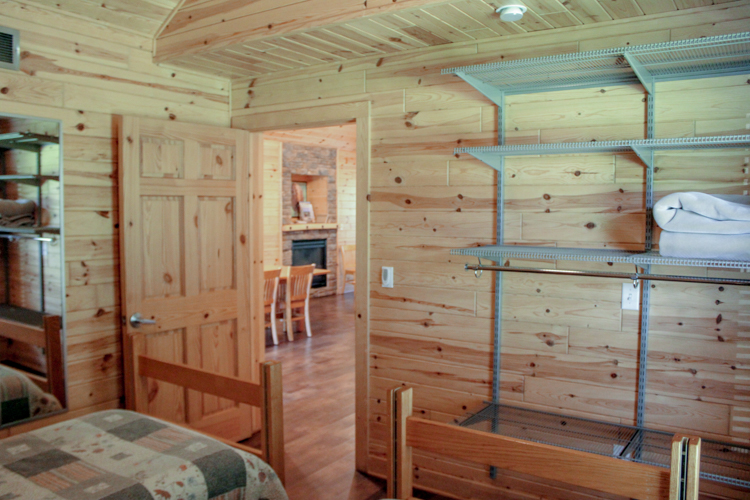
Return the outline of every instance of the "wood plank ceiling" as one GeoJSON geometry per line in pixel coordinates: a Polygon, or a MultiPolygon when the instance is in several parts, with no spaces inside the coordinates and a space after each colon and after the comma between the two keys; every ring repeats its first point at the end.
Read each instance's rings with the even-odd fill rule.
{"type": "Polygon", "coordinates": [[[173,12],[180,4],[180,0],[82,0],[23,0],[22,3],[40,6],[53,10],[57,10],[121,30],[153,38],[161,31],[162,27],[171,17],[173,12]]]}
{"type": "Polygon", "coordinates": [[[521,0],[529,9],[521,21],[513,23],[501,22],[494,9],[510,0],[401,0],[397,5],[395,0],[356,0],[252,0],[25,0],[21,2],[64,12],[121,30],[156,38],[156,60],[175,66],[233,79],[241,79],[290,70],[299,70],[327,63],[338,63],[369,56],[382,56],[428,47],[604,22],[730,2],[734,0],[521,0]],[[277,19],[275,26],[266,33],[240,31],[231,34],[230,39],[244,39],[242,43],[220,46],[212,42],[225,36],[226,21],[241,22],[251,17],[257,22],[289,15],[289,9],[305,13],[304,7],[326,4],[330,10],[346,4],[349,8],[346,14],[330,18],[347,20],[317,27],[311,20],[314,16],[308,13],[297,19],[277,19]],[[159,45],[176,38],[180,40],[202,40],[209,47],[196,53],[159,57],[159,45]],[[352,13],[352,1],[360,8],[352,13]],[[383,12],[367,16],[370,11],[383,12]]]}
{"type": "MultiPolygon", "coordinates": [[[[508,2],[501,0],[452,0],[447,2],[439,2],[333,24],[211,49],[201,53],[181,55],[168,60],[168,64],[189,69],[207,71],[232,79],[254,77],[287,70],[299,70],[326,63],[339,63],[367,56],[387,55],[426,47],[473,41],[482,39],[612,21],[728,2],[732,0],[522,0],[529,10],[521,21],[513,23],[501,22],[494,9],[508,2]]],[[[186,27],[183,21],[178,30],[168,25],[159,40],[164,40],[177,33],[184,37],[186,27]]],[[[185,14],[177,11],[174,20],[185,19],[185,14]]],[[[194,0],[181,9],[196,8],[194,0]]]]}

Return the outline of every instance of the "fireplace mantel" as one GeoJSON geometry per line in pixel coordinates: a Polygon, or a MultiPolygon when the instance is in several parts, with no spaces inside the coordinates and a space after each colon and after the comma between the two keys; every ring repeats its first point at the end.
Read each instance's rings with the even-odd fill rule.
{"type": "Polygon", "coordinates": [[[334,223],[305,223],[301,224],[296,224],[282,225],[282,232],[304,231],[325,230],[334,230],[338,229],[338,224],[334,223]]]}

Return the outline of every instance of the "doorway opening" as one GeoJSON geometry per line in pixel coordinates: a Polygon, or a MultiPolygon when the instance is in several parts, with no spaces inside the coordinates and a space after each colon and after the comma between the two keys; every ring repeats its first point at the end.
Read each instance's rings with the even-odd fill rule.
{"type": "Polygon", "coordinates": [[[303,264],[298,258],[315,258],[328,273],[316,277],[320,284],[311,288],[310,309],[311,338],[306,336],[304,322],[294,326],[293,341],[287,341],[282,320],[277,322],[279,346],[273,345],[269,329],[266,335],[266,359],[282,360],[284,375],[287,489],[291,498],[321,498],[346,497],[349,491],[358,491],[357,498],[368,498],[382,490],[383,484],[356,472],[355,451],[356,403],[355,394],[355,259],[357,239],[357,181],[357,124],[350,123],[326,127],[264,132],[264,267],[269,268],[303,264]],[[313,212],[306,216],[302,203],[308,203],[313,212]]]}

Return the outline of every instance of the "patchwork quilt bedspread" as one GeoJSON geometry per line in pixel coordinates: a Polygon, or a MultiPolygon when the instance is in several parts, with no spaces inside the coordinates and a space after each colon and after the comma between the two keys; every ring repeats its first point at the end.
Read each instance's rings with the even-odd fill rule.
{"type": "Polygon", "coordinates": [[[0,441],[0,500],[193,500],[206,499],[229,500],[289,500],[275,472],[259,458],[187,429],[137,413],[122,410],[100,412],[70,420],[0,441]]]}
{"type": "Polygon", "coordinates": [[[16,370],[0,365],[0,426],[22,420],[55,412],[62,409],[58,400],[52,395],[43,391],[24,374],[16,370]]]}

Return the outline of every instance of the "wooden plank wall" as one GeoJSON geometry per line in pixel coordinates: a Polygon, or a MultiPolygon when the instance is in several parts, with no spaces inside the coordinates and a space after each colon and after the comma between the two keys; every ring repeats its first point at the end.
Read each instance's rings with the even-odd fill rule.
{"type": "Polygon", "coordinates": [[[264,138],[264,187],[263,191],[264,241],[264,266],[282,266],[282,235],[281,231],[282,221],[282,143],[278,141],[264,138]]]}
{"type": "MultiPolygon", "coordinates": [[[[283,73],[233,83],[233,119],[240,121],[276,111],[371,100],[371,264],[368,470],[376,474],[385,474],[386,390],[398,384],[414,385],[416,411],[435,420],[450,421],[490,398],[494,282],[490,272],[478,279],[463,270],[464,258],[449,256],[449,249],[494,242],[495,173],[467,156],[452,154],[455,146],[485,146],[497,144],[497,113],[489,101],[453,76],[440,76],[440,68],[745,31],[750,12],[746,1],[651,18],[502,38],[323,66],[317,71],[283,73]],[[394,266],[395,288],[380,288],[380,266],[394,266]]],[[[502,397],[518,405],[631,424],[635,417],[638,314],[620,309],[621,281],[509,275],[506,279],[502,397]]],[[[748,442],[747,421],[750,405],[747,380],[747,298],[731,287],[657,284],[654,289],[647,423],[655,427],[748,442]]],[[[508,161],[507,241],[540,245],[636,248],[643,245],[644,167],[631,154],[578,157],[530,158],[508,161]]],[[[645,133],[645,93],[635,86],[516,96],[508,100],[507,133],[510,143],[525,143],[643,138],[645,133]]],[[[748,127],[750,92],[746,76],[663,84],[656,99],[659,137],[735,133],[748,127]]],[[[417,455],[416,485],[463,498],[592,498],[592,492],[576,491],[515,474],[502,474],[493,482],[483,468],[417,455]]],[[[709,155],[658,155],[657,195],[678,190],[747,193],[747,158],[732,152],[709,155]]],[[[612,265],[577,265],[581,267],[612,269],[612,265]]],[[[729,491],[714,489],[715,495],[733,496],[729,491]]]]}
{"type": "MultiPolygon", "coordinates": [[[[126,114],[224,126],[229,125],[229,85],[227,81],[151,64],[152,40],[40,8],[15,2],[2,2],[0,6],[2,25],[20,30],[22,58],[20,73],[0,69],[0,112],[43,117],[62,120],[66,238],[65,243],[67,314],[67,368],[70,412],[58,418],[66,418],[95,410],[120,406],[122,397],[118,237],[116,138],[113,114],[126,114]]],[[[0,437],[50,423],[49,419],[0,431],[0,437]]]]}
{"type": "Polygon", "coordinates": [[[356,152],[339,149],[337,159],[337,221],[339,225],[337,237],[337,243],[340,245],[352,245],[356,244],[356,152]]]}

